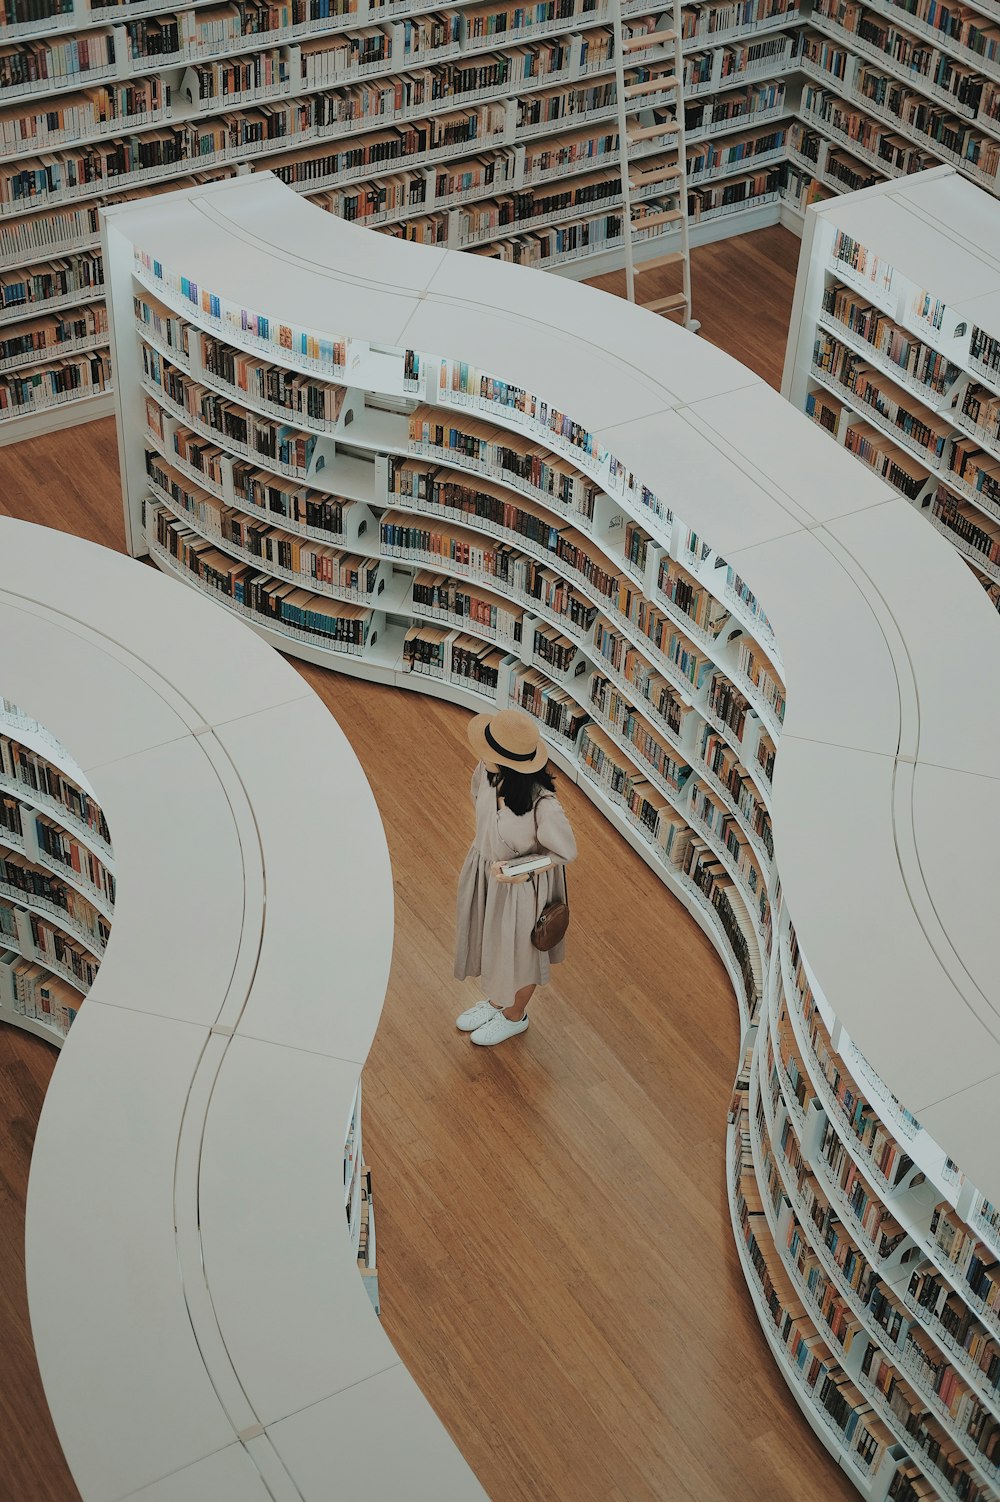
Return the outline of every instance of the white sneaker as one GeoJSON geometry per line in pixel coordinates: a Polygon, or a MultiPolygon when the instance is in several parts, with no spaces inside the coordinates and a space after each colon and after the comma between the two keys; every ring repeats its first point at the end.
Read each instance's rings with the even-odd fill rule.
{"type": "Polygon", "coordinates": [[[493,1016],[471,1034],[471,1042],[481,1046],[493,1046],[513,1037],[526,1030],[528,1026],[528,1018],[526,1014],[519,1022],[506,1018],[501,1010],[493,1009],[493,1016]]]}
{"type": "Polygon", "coordinates": [[[497,1010],[487,998],[478,1002],[472,1007],[463,1012],[456,1020],[456,1027],[463,1032],[472,1032],[491,1019],[497,1010]]]}

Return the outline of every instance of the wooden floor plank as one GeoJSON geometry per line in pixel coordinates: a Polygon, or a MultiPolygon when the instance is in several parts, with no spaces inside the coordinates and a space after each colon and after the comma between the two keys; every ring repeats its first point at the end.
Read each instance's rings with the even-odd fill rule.
{"type": "MultiPolygon", "coordinates": [[[[811,1435],[776,1369],[752,1311],[732,1239],[722,1170],[725,1116],[739,1048],[736,1006],[724,969],[704,935],[580,792],[559,780],[580,844],[567,961],[532,1005],[528,1033],[496,1050],[479,1050],[455,1030],[452,1019],[478,992],[451,979],[455,878],[473,829],[465,712],[437,701],[302,667],[351,740],[381,807],[392,858],[396,897],[396,944],[384,1015],[365,1074],[365,1144],[374,1174],[384,1326],[495,1502],[510,1502],[846,1502],[857,1493],[811,1435]]],[[[76,1497],[45,1409],[27,1330],[21,1244],[27,1164],[41,1098],[55,1057],[42,1042],[0,1027],[0,1191],[3,1195],[0,1420],[0,1494],[26,1502],[68,1502],[76,1497]]],[[[798,245],[790,233],[774,229],[695,251],[695,296],[703,335],[778,384],[798,245]]],[[[108,421],[0,451],[0,510],[122,546],[115,432],[108,421]]],[[[672,291],[667,270],[650,275],[650,296],[672,291]]]]}

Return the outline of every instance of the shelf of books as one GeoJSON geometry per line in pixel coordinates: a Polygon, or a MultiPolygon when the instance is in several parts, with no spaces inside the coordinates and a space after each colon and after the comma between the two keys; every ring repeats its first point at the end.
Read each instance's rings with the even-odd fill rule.
{"type": "Polygon", "coordinates": [[[361,1071],[379,1020],[392,948],[392,882],[384,836],[370,788],[339,726],[294,669],[231,617],[155,571],[69,535],[0,517],[0,622],[7,699],[0,701],[0,1016],[57,1041],[75,1013],[45,1099],[35,1142],[27,1203],[26,1268],[33,1338],[49,1407],[82,1502],[147,1497],[326,1501],[331,1473],[363,1475],[374,1496],[403,1497],[414,1474],[439,1498],[483,1502],[483,1491],[381,1329],[371,1173],[363,1157],[361,1071]],[[49,859],[65,864],[64,885],[101,916],[114,896],[114,931],[105,956],[54,908],[36,911],[36,893],[52,897],[49,859]],[[318,754],[333,781],[321,808],[291,808],[273,768],[300,786],[318,754]],[[330,880],[345,888],[335,914],[328,912],[330,880]],[[39,879],[7,891],[14,867],[39,879]],[[111,829],[117,887],[109,886],[111,829]]]}
{"type": "Polygon", "coordinates": [[[951,542],[1000,610],[1000,204],[949,168],[938,168],[897,184],[884,184],[812,209],[807,216],[786,358],[783,393],[856,457],[882,475],[951,542]]]}
{"type": "Polygon", "coordinates": [[[11,1023],[60,1046],[97,975],[110,933],[115,894],[113,854],[106,819],[85,776],[56,738],[14,704],[0,698],[0,1021],[11,1023]]]}
{"type": "Polygon", "coordinates": [[[179,7],[164,0],[98,5],[82,0],[4,0],[0,10],[0,443],[112,411],[102,262],[96,236],[99,207],[265,167],[321,208],[395,236],[584,276],[620,267],[624,253],[620,118],[636,136],[627,156],[638,185],[631,197],[638,260],[681,254],[684,211],[689,208],[699,241],[777,219],[780,134],[762,128],[779,113],[801,21],[797,0],[690,0],[682,9],[683,78],[673,60],[673,8],[652,0],[559,0],[535,6],[433,5],[421,0],[274,3],[244,14],[193,0],[179,7]],[[687,118],[696,177],[688,193],[674,193],[678,128],[687,118]],[[620,58],[614,55],[615,25],[624,40],[620,58]]]}
{"type": "Polygon", "coordinates": [[[776,1359],[814,1431],[867,1498],[995,1502],[1000,1495],[1000,1174],[988,1146],[998,1096],[979,1082],[1000,1077],[1000,1043],[966,1000],[968,974],[995,990],[991,960],[936,888],[967,859],[967,840],[934,827],[936,876],[928,876],[929,814],[918,793],[963,744],[962,776],[992,776],[994,734],[979,725],[981,695],[954,691],[924,635],[914,571],[937,581],[944,561],[954,632],[984,660],[989,607],[945,546],[881,477],[859,467],[749,373],[684,331],[586,288],[432,247],[401,246],[317,214],[276,180],[261,176],[107,213],[104,230],[128,546],[286,652],[395,687],[434,694],[474,710],[515,704],[539,720],[554,763],[583,790],[703,927],[726,965],[738,1001],[744,1062],[732,1111],[728,1174],[734,1230],[755,1306],[776,1359]],[[960,1062],[945,1080],[931,1043],[908,1046],[901,997],[960,1062]],[[909,814],[886,795],[885,770],[918,779],[909,814]],[[941,965],[950,943],[966,969],[941,965]]]}
{"type": "Polygon", "coordinates": [[[864,0],[858,5],[837,0],[815,0],[801,38],[800,63],[804,78],[798,119],[790,135],[788,196],[802,212],[808,204],[941,164],[951,164],[968,179],[995,195],[1000,194],[1000,10],[992,0],[978,0],[959,9],[943,10],[923,0],[903,4],[890,0],[864,0]]]}

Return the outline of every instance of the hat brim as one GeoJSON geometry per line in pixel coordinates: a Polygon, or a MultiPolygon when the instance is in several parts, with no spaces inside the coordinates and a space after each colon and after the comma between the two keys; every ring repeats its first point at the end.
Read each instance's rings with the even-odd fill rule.
{"type": "Polygon", "coordinates": [[[493,718],[492,713],[482,713],[473,717],[468,725],[468,737],[472,748],[479,758],[490,768],[500,766],[524,773],[530,773],[538,771],[545,767],[549,759],[548,749],[540,738],[538,751],[530,761],[517,761],[508,758],[497,752],[487,741],[485,733],[493,718]]]}

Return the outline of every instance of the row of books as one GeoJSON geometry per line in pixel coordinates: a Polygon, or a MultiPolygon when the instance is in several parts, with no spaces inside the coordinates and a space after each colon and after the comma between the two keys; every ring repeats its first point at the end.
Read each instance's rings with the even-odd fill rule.
{"type": "Polygon", "coordinates": [[[64,35],[5,45],[0,52],[0,91],[18,91],[49,83],[56,87],[72,79],[91,80],[115,69],[117,60],[113,34],[110,29],[93,31],[78,35],[64,35]]]}
{"type": "MultiPolygon", "coordinates": [[[[848,103],[870,108],[881,118],[889,117],[890,128],[899,127],[921,145],[959,165],[987,186],[995,184],[1000,163],[1000,143],[942,104],[928,100],[924,94],[909,90],[896,78],[866,66],[857,70],[853,87],[842,90],[848,103]]],[[[871,122],[861,115],[852,118],[848,127],[838,118],[837,127],[862,141],[866,148],[895,166],[904,165],[894,139],[871,134],[871,122]]],[[[990,90],[986,102],[988,124],[995,129],[996,121],[991,117],[996,97],[990,90]]],[[[830,107],[839,115],[844,100],[830,107]]]]}
{"type": "Polygon", "coordinates": [[[565,618],[569,626],[582,637],[588,633],[598,610],[555,570],[519,553],[509,543],[484,541],[478,534],[423,524],[416,518],[389,511],[380,520],[380,547],[387,556],[399,558],[443,558],[461,569],[491,579],[522,598],[536,600],[553,613],[565,618]]]}
{"type": "Polygon", "coordinates": [[[813,359],[815,371],[825,374],[851,394],[861,406],[871,409],[888,425],[898,430],[912,447],[927,451],[927,462],[932,465],[945,457],[954,427],[947,419],[924,406],[911,393],[895,384],[881,371],[867,363],[848,346],[830,334],[819,330],[814,346],[813,359]]]}
{"type": "Polygon", "coordinates": [[[30,98],[19,104],[0,109],[0,153],[16,154],[45,148],[92,134],[105,134],[113,127],[123,130],[154,123],[167,115],[171,101],[171,88],[155,75],[134,80],[109,82],[34,104],[30,98]]]}
{"type": "Polygon", "coordinates": [[[960,368],[932,346],[902,327],[877,306],[865,299],[857,292],[839,282],[835,282],[823,290],[823,308],[828,317],[842,324],[857,338],[868,344],[907,377],[910,383],[924,389],[929,400],[942,397],[960,375],[960,368]]]}
{"type": "Polygon", "coordinates": [[[379,559],[348,552],[290,533],[265,521],[249,517],[241,510],[231,507],[184,481],[178,472],[157,458],[151,458],[147,468],[152,482],[179,507],[183,508],[196,529],[218,539],[221,544],[257,558],[262,566],[285,577],[292,575],[303,585],[370,600],[379,578],[379,559]]]}
{"type": "Polygon", "coordinates": [[[979,561],[996,569],[1000,562],[1000,520],[986,515],[972,504],[956,498],[943,486],[939,486],[932,500],[931,514],[938,526],[953,536],[965,551],[975,556],[979,561]]]}
{"type": "Polygon", "coordinates": [[[1000,1337],[985,1325],[979,1315],[932,1263],[926,1262],[911,1274],[905,1295],[905,1306],[920,1317],[945,1349],[993,1393],[1000,1393],[1000,1337]]]}
{"type": "Polygon", "coordinates": [[[805,411],[809,417],[833,436],[841,439],[845,447],[909,499],[915,500],[927,484],[927,468],[917,457],[896,445],[882,432],[870,424],[850,415],[837,399],[821,388],[814,388],[807,393],[805,411]]]}
{"type": "Polygon", "coordinates": [[[699,744],[700,759],[718,782],[722,785],[741,814],[745,827],[756,837],[769,859],[773,859],[773,833],[770,815],[760,798],[755,781],[741,762],[735,750],[707,721],[702,729],[699,744]]]}
{"type": "MultiPolygon", "coordinates": [[[[758,1290],[759,1306],[776,1343],[782,1348],[790,1374],[820,1418],[849,1453],[852,1465],[865,1479],[877,1476],[885,1465],[897,1466],[891,1452],[895,1438],[839,1363],[787,1275],[770,1230],[756,1178],[750,1141],[748,1109],[742,1103],[736,1115],[731,1200],[734,1216],[758,1290]]],[[[835,1290],[822,1289],[822,1277],[808,1261],[801,1284],[830,1333],[846,1354],[852,1342],[843,1329],[846,1322],[835,1290]]],[[[796,1267],[799,1248],[789,1256],[796,1267]]],[[[793,1232],[798,1229],[793,1217],[791,1224],[793,1232]]]]}
{"type": "Polygon", "coordinates": [[[757,133],[749,132],[725,138],[725,142],[713,139],[705,142],[687,152],[686,169],[688,179],[724,172],[746,163],[752,164],[756,158],[780,153],[785,143],[786,130],[783,126],[774,129],[757,133]]]}
{"type": "Polygon", "coordinates": [[[729,46],[689,52],[683,57],[683,80],[685,96],[692,97],[699,92],[713,91],[722,85],[765,73],[778,74],[790,70],[798,52],[798,30],[788,33],[768,34],[758,39],[729,46]]]}
{"type": "Polygon", "coordinates": [[[36,902],[72,924],[71,932],[85,935],[88,943],[98,954],[102,953],[110,935],[110,922],[76,888],[46,869],[37,865],[18,852],[0,845],[0,882],[5,890],[3,894],[17,902],[22,893],[26,907],[36,902]]]}
{"type": "Polygon", "coordinates": [[[111,389],[111,360],[105,349],[66,357],[24,372],[14,371],[0,376],[0,417],[18,416],[69,401],[103,394],[111,389]]]}
{"type": "Polygon", "coordinates": [[[25,313],[53,302],[60,303],[73,297],[99,293],[104,284],[102,258],[98,255],[83,253],[61,260],[41,263],[0,272],[0,311],[12,313],[20,311],[25,313]]]}
{"type": "MultiPolygon", "coordinates": [[[[77,256],[95,250],[99,239],[100,229],[99,209],[110,200],[100,195],[95,199],[76,207],[62,207],[43,213],[30,213],[10,219],[0,215],[0,269],[23,270],[25,262],[66,253],[75,263],[77,256]]],[[[119,195],[116,190],[113,202],[120,203],[162,192],[182,190],[210,180],[206,175],[191,171],[165,182],[134,183],[119,195]]],[[[229,168],[213,171],[211,181],[229,175],[229,168]]]]}
{"type": "Polygon", "coordinates": [[[447,627],[437,627],[421,621],[407,629],[403,645],[403,671],[467,684],[491,697],[496,696],[501,668],[515,660],[511,655],[483,640],[447,627]]]}
{"type": "Polygon", "coordinates": [[[1000,444],[1000,395],[986,387],[973,382],[967,386],[961,396],[960,412],[970,426],[980,431],[988,442],[1000,444]]]}
{"type": "MultiPolygon", "coordinates": [[[[987,1463],[991,1465],[997,1421],[961,1374],[961,1369],[983,1379],[991,1390],[1000,1392],[1000,1337],[988,1331],[976,1314],[930,1266],[912,1272],[906,1302],[901,1302],[890,1286],[868,1276],[867,1284],[849,1279],[904,1366],[908,1366],[925,1392],[931,1392],[955,1432],[973,1437],[987,1463]],[[937,1341],[913,1322],[908,1309],[919,1314],[928,1326],[940,1325],[937,1341]]],[[[859,1141],[871,1136],[867,1124],[872,1110],[830,1042],[802,969],[794,934],[792,963],[798,965],[796,982],[817,1065],[836,1093],[842,1115],[859,1141]]],[[[779,1054],[784,1075],[803,1114],[817,1097],[799,1056],[785,1000],[781,1000],[778,1019],[779,1054]]],[[[982,1246],[944,1201],[936,1210],[931,1233],[956,1265],[974,1267],[982,1246]]],[[[825,1127],[819,1151],[843,1183],[849,1156],[838,1146],[832,1120],[825,1127]]],[[[893,1162],[877,1163],[891,1187],[905,1178],[909,1161],[895,1143],[893,1162]]],[[[818,1224],[830,1249],[830,1224],[825,1217],[818,1224]]],[[[866,1150],[874,1161],[879,1156],[877,1144],[870,1140],[866,1150]]],[[[774,1060],[769,1039],[768,1068],[774,1060]]]]}
{"type": "MultiPolygon", "coordinates": [[[[654,511],[668,524],[673,514],[647,490],[639,478],[601,444],[583,424],[523,387],[490,375],[463,361],[442,360],[439,365],[437,398],[440,405],[478,406],[482,409],[516,412],[541,436],[556,440],[556,445],[578,450],[592,459],[607,473],[602,475],[610,489],[632,496],[641,504],[654,511]]],[[[651,539],[641,531],[634,540],[626,542],[626,555],[630,557],[633,550],[645,546],[651,539]]],[[[636,524],[628,522],[626,535],[632,540],[636,524]]]]}
{"type": "Polygon", "coordinates": [[[741,89],[728,90],[718,96],[684,101],[684,122],[686,135],[692,136],[738,126],[756,115],[770,116],[782,109],[785,103],[786,87],[784,79],[779,78],[741,89]]]}
{"type": "Polygon", "coordinates": [[[437,407],[418,407],[409,417],[409,440],[411,449],[417,454],[428,453],[446,458],[451,452],[499,479],[513,479],[588,519],[593,517],[594,503],[600,487],[586,476],[539,445],[516,447],[511,433],[465,414],[447,419],[437,407]]]}
{"type": "Polygon", "coordinates": [[[46,1024],[64,1038],[78,1013],[83,999],[79,991],[67,982],[52,974],[42,965],[23,958],[14,951],[0,949],[0,994],[15,1014],[46,1024]]]}
{"type": "MultiPolygon", "coordinates": [[[[231,302],[183,274],[163,265],[157,258],[137,248],[135,255],[136,270],[140,278],[151,279],[167,293],[174,294],[220,326],[222,334],[231,333],[239,346],[248,341],[342,372],[346,371],[348,343],[345,339],[329,336],[300,326],[284,323],[231,302]]],[[[138,317],[149,322],[145,309],[148,305],[153,315],[164,320],[176,320],[176,315],[146,291],[136,300],[138,317]]],[[[417,359],[414,351],[405,351],[404,360],[412,362],[417,359]]],[[[185,326],[181,320],[177,325],[181,329],[185,326]]]]}
{"type": "MultiPolygon", "coordinates": [[[[948,98],[973,118],[978,114],[987,85],[985,74],[961,62],[907,27],[907,16],[901,11],[898,19],[892,19],[855,3],[846,3],[842,0],[818,0],[813,13],[838,33],[858,40],[867,52],[880,52],[910,78],[920,78],[926,86],[948,98]]],[[[848,64],[844,61],[835,76],[848,77],[848,64]]],[[[831,72],[836,71],[814,53],[814,59],[831,72]]]]}
{"type": "Polygon", "coordinates": [[[696,3],[685,4],[682,14],[682,39],[686,41],[699,37],[708,37],[781,20],[793,22],[799,14],[797,0],[696,0],[696,3]]]}
{"type": "Polygon", "coordinates": [[[318,435],[289,427],[249,411],[239,403],[226,400],[213,390],[190,380],[188,376],[160,358],[157,352],[144,347],[144,366],[147,381],[162,394],[162,406],[155,400],[146,403],[147,421],[152,432],[162,440],[164,411],[174,407],[178,415],[185,417],[204,438],[218,433],[225,448],[236,448],[265,462],[269,462],[294,477],[306,478],[318,435]]]}
{"type": "Polygon", "coordinates": [[[176,518],[160,503],[145,503],[147,534],[174,560],[180,569],[191,573],[205,588],[223,595],[249,615],[318,642],[331,649],[359,655],[370,637],[373,610],[326,597],[256,570],[255,566],[233,559],[176,518]]]}
{"type": "Polygon", "coordinates": [[[0,327],[0,364],[11,362],[22,363],[33,356],[43,359],[57,353],[61,348],[108,338],[108,321],[106,308],[101,304],[91,304],[27,320],[14,325],[8,333],[0,327]]]}
{"type": "Polygon", "coordinates": [[[31,791],[34,797],[59,807],[64,817],[85,828],[105,845],[110,845],[110,835],[104,814],[96,800],[50,760],[4,731],[0,722],[0,778],[31,791]]]}
{"type": "Polygon", "coordinates": [[[872,1390],[881,1397],[885,1409],[893,1415],[919,1453],[917,1459],[923,1458],[943,1480],[953,1496],[974,1502],[991,1502],[995,1495],[991,1488],[977,1476],[961,1448],[928,1412],[922,1398],[904,1378],[894,1364],[877,1346],[870,1342],[862,1360],[862,1371],[872,1390]]]}
{"type": "MultiPolygon", "coordinates": [[[[245,113],[228,112],[209,119],[175,123],[0,166],[0,212],[8,215],[78,197],[99,196],[102,191],[141,184],[148,173],[162,175],[185,165],[210,167],[243,157],[250,151],[282,142],[308,145],[323,136],[358,127],[362,121],[386,124],[393,120],[433,112],[436,105],[480,102],[486,92],[497,96],[536,78],[564,76],[569,70],[568,62],[549,70],[539,48],[520,49],[515,70],[513,57],[503,53],[475,68],[443,63],[422,72],[323,91],[298,98],[268,101],[245,113]]],[[[607,84],[607,97],[594,95],[593,105],[607,109],[614,104],[613,85],[607,84]]],[[[544,101],[534,101],[535,108],[544,108],[544,101]]]]}
{"type": "Polygon", "coordinates": [[[906,17],[918,22],[929,31],[935,32],[975,54],[985,62],[1000,61],[1000,29],[971,6],[952,8],[941,7],[932,0],[908,0],[905,5],[896,0],[886,0],[886,7],[898,12],[900,21],[906,25],[906,17]]]}

